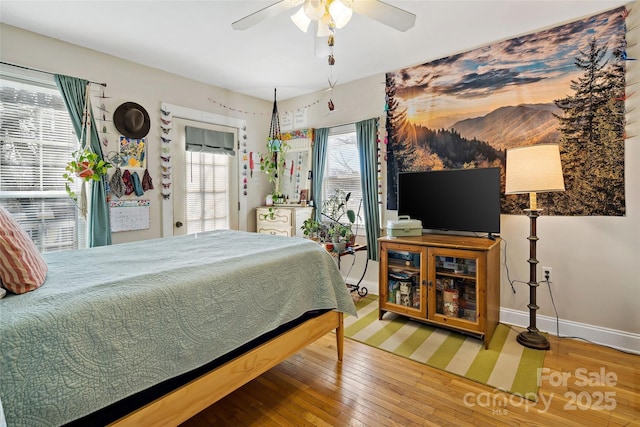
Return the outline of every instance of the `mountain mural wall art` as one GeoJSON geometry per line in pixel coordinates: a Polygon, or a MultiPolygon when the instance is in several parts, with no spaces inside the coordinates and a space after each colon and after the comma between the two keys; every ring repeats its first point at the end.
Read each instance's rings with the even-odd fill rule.
{"type": "Polygon", "coordinates": [[[622,7],[543,31],[511,39],[420,65],[386,74],[387,113],[387,209],[397,210],[397,173],[405,171],[422,171],[446,169],[501,167],[502,214],[521,214],[528,205],[528,195],[504,195],[504,164],[507,148],[544,143],[559,143],[566,191],[558,193],[542,193],[537,196],[545,215],[606,216],[623,216],[625,211],[624,168],[625,110],[626,32],[625,19],[627,11],[622,7]]]}

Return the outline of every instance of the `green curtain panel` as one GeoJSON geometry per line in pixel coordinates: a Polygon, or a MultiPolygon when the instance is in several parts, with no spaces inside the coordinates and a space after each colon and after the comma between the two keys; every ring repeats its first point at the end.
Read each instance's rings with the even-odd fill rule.
{"type": "Polygon", "coordinates": [[[358,122],[356,122],[356,132],[361,174],[361,184],[363,196],[364,217],[366,226],[368,259],[378,261],[378,252],[377,241],[380,236],[380,217],[378,203],[377,160],[377,119],[374,118],[358,122]]]}
{"type": "Polygon", "coordinates": [[[314,143],[312,157],[312,179],[311,198],[314,202],[315,210],[315,216],[317,221],[322,221],[321,213],[322,205],[322,185],[326,160],[326,155],[328,142],[329,128],[320,128],[314,130],[314,143]]]}
{"type": "MultiPolygon", "coordinates": [[[[90,214],[88,221],[88,243],[90,247],[111,245],[111,236],[109,210],[106,196],[105,177],[100,181],[92,181],[91,198],[89,202],[90,214]]],[[[77,135],[81,135],[82,129],[82,119],[88,80],[61,75],[55,75],[55,80],[64,100],[72,122],[77,135]]],[[[91,115],[90,135],[86,136],[90,138],[90,145],[92,149],[103,160],[103,155],[100,144],[97,130],[93,116],[91,115]]]]}

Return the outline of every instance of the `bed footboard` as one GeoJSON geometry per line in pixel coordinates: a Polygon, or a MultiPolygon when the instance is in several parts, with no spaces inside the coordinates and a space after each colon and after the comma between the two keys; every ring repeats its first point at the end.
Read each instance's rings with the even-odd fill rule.
{"type": "Polygon", "coordinates": [[[133,426],[157,426],[178,425],[265,372],[332,330],[336,331],[337,357],[342,362],[344,337],[343,312],[329,311],[319,316],[311,319],[249,351],[206,374],[194,380],[109,425],[118,427],[133,426]]]}

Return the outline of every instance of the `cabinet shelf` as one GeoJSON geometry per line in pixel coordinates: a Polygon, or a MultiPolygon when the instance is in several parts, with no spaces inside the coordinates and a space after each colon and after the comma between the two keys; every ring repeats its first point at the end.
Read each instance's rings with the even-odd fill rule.
{"type": "Polygon", "coordinates": [[[437,270],[436,272],[436,276],[440,277],[440,276],[444,277],[457,278],[468,280],[476,280],[476,276],[467,274],[450,272],[446,271],[441,271],[437,270]]]}
{"type": "Polygon", "coordinates": [[[419,268],[413,267],[404,263],[399,262],[395,261],[390,261],[388,265],[389,266],[389,270],[398,271],[419,272],[419,268]]]}
{"type": "Polygon", "coordinates": [[[378,242],[380,258],[379,267],[380,288],[379,309],[379,319],[388,311],[434,325],[454,330],[481,338],[487,347],[499,320],[500,297],[499,281],[500,240],[448,235],[427,235],[418,237],[380,238],[378,242]]]}

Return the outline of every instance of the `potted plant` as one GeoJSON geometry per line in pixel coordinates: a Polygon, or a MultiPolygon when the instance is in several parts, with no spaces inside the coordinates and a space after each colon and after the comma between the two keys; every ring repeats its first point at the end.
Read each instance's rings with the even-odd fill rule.
{"type": "Polygon", "coordinates": [[[351,239],[354,235],[351,229],[351,225],[349,223],[348,225],[335,222],[330,224],[328,230],[328,234],[332,242],[337,250],[342,251],[351,244],[351,239]]]}
{"type": "Polygon", "coordinates": [[[348,193],[341,189],[335,189],[334,194],[325,199],[322,204],[322,215],[335,222],[340,222],[345,215],[351,224],[355,223],[356,217],[356,213],[347,207],[348,202],[351,196],[350,191],[348,193]]]}
{"type": "Polygon", "coordinates": [[[354,210],[348,208],[348,204],[351,194],[341,189],[336,189],[333,195],[324,200],[322,204],[322,215],[329,220],[327,234],[334,243],[345,242],[345,246],[352,244],[355,237],[352,228],[357,216],[354,210]]]}
{"type": "Polygon", "coordinates": [[[89,149],[82,149],[72,153],[73,159],[67,163],[63,177],[65,180],[65,189],[70,198],[77,201],[77,194],[72,190],[72,186],[75,182],[75,178],[79,178],[84,182],[95,181],[100,181],[103,176],[107,175],[107,171],[111,166],[110,162],[100,159],[98,155],[89,149]]]}
{"type": "Polygon", "coordinates": [[[301,229],[304,235],[309,238],[313,240],[317,240],[318,238],[317,234],[320,229],[320,223],[312,218],[309,218],[304,221],[302,227],[301,225],[301,229]]]}
{"type": "Polygon", "coordinates": [[[352,229],[352,225],[350,224],[342,227],[345,229],[341,230],[341,235],[344,239],[346,243],[346,247],[350,247],[351,245],[352,247],[355,242],[355,234],[352,229]]]}

